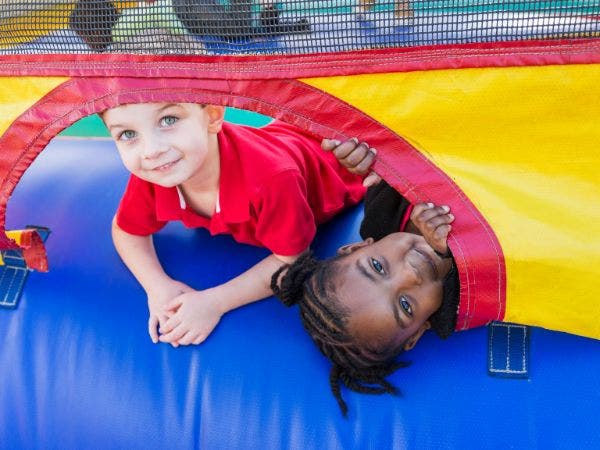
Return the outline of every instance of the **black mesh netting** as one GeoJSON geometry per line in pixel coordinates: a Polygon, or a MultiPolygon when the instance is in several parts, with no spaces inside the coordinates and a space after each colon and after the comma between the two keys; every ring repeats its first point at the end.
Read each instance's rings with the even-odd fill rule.
{"type": "Polygon", "coordinates": [[[159,0],[142,2],[90,0],[71,1],[51,0],[12,1],[0,0],[0,54],[119,52],[171,54],[223,54],[316,53],[356,49],[551,38],[596,37],[600,34],[600,0],[564,0],[542,1],[510,0],[496,1],[474,0],[286,0],[274,3],[266,0],[159,0]]]}

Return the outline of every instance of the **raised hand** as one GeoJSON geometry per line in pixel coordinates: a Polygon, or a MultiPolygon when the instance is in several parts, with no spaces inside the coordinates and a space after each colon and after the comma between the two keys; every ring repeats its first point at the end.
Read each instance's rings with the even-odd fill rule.
{"type": "Polygon", "coordinates": [[[450,213],[450,209],[447,205],[437,206],[431,203],[419,203],[414,206],[410,219],[431,247],[442,257],[449,257],[450,255],[447,243],[448,234],[452,228],[451,224],[454,220],[454,216],[450,213]]]}
{"type": "Polygon", "coordinates": [[[376,173],[369,170],[374,161],[377,151],[369,147],[367,143],[361,142],[355,137],[344,142],[328,139],[323,139],[321,146],[323,150],[332,152],[340,163],[352,173],[359,175],[363,175],[368,174],[363,181],[363,185],[367,187],[378,183],[381,179],[376,173]]]}

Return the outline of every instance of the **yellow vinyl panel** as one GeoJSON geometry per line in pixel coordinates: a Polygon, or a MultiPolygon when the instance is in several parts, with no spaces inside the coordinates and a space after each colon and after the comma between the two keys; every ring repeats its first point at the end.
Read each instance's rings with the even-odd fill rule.
{"type": "Polygon", "coordinates": [[[302,81],[330,93],[360,109],[405,138],[452,178],[484,215],[495,231],[505,254],[507,274],[507,304],[505,320],[600,338],[600,106],[600,65],[549,66],[444,70],[306,79],[302,81]]]}
{"type": "Polygon", "coordinates": [[[0,80],[0,135],[3,134],[15,119],[28,109],[49,92],[59,85],[65,82],[69,78],[57,77],[44,78],[40,77],[2,77],[0,80]]]}

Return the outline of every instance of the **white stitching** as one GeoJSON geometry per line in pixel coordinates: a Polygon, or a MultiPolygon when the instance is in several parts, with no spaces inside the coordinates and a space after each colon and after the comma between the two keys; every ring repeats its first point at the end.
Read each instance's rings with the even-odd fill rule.
{"type": "Polygon", "coordinates": [[[526,326],[509,323],[495,323],[490,325],[489,351],[490,367],[488,368],[489,372],[495,373],[518,374],[527,374],[528,370],[527,365],[526,338],[527,340],[528,327],[526,326]],[[494,368],[494,361],[493,342],[494,330],[497,327],[503,327],[507,329],[507,340],[506,363],[506,368],[494,368]],[[515,328],[523,330],[521,346],[522,360],[522,367],[520,370],[510,369],[510,345],[511,329],[515,329],[515,328]]]}

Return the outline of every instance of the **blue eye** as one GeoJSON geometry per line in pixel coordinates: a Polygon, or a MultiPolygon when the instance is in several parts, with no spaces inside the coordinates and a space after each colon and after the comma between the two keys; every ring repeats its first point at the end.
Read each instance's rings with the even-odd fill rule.
{"type": "Polygon", "coordinates": [[[122,140],[130,140],[136,137],[137,133],[135,131],[131,130],[125,130],[119,135],[119,139],[122,140]]]}
{"type": "Polygon", "coordinates": [[[370,258],[370,261],[373,268],[376,272],[380,274],[384,274],[386,273],[384,267],[383,269],[383,265],[377,260],[373,258],[370,258]]]}
{"type": "Polygon", "coordinates": [[[405,296],[400,296],[399,303],[404,312],[410,316],[412,316],[412,308],[405,296]]]}
{"type": "Polygon", "coordinates": [[[174,116],[166,116],[161,119],[161,125],[164,126],[170,126],[174,124],[178,121],[178,118],[174,116]]]}

